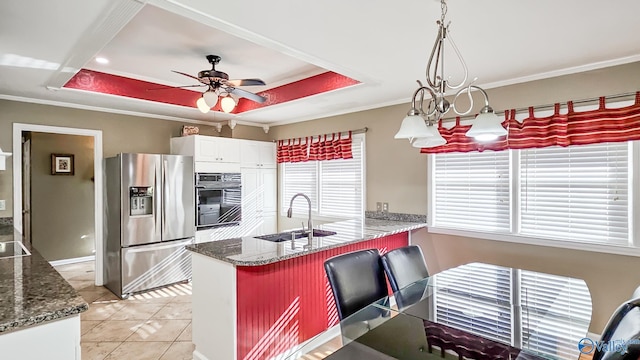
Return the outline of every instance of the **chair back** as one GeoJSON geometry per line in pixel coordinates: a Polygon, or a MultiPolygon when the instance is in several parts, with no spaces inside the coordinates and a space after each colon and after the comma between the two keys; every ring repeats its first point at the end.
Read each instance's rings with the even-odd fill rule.
{"type": "Polygon", "coordinates": [[[381,257],[381,261],[393,292],[397,291],[416,281],[420,280],[429,276],[423,254],[419,246],[413,245],[395,249],[388,252],[381,257]]]}
{"type": "Polygon", "coordinates": [[[339,317],[342,320],[352,314],[365,307],[375,301],[388,295],[388,291],[385,278],[384,272],[381,265],[379,253],[377,249],[369,249],[339,255],[328,259],[324,262],[324,266],[335,300],[339,317]]]}
{"type": "Polygon", "coordinates": [[[607,343],[609,346],[594,349],[592,360],[632,360],[637,360],[640,356],[640,299],[636,298],[628,301],[619,306],[614,313],[605,327],[601,337],[601,343],[607,343]],[[620,347],[611,344],[626,344],[626,352],[622,351],[620,347]]]}

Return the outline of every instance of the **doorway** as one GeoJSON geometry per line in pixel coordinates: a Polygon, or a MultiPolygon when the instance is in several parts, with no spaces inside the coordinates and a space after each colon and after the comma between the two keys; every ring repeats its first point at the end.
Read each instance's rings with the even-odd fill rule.
{"type": "MultiPolygon", "coordinates": [[[[93,201],[93,225],[94,233],[92,246],[95,250],[95,284],[101,287],[104,283],[103,248],[103,179],[102,154],[102,131],[84,129],[13,123],[13,155],[14,210],[14,228],[29,240],[32,226],[30,222],[31,210],[29,204],[23,206],[24,198],[30,199],[29,191],[22,191],[26,188],[28,180],[33,181],[33,177],[28,174],[23,161],[23,152],[33,152],[33,139],[25,146],[23,140],[24,133],[36,133],[70,135],[78,135],[91,138],[93,142],[93,167],[92,171],[93,201]]],[[[53,171],[54,154],[51,154],[51,171],[53,171]]],[[[81,175],[88,178],[92,177],[86,173],[81,175]]],[[[33,203],[33,197],[30,202],[33,203]]]]}

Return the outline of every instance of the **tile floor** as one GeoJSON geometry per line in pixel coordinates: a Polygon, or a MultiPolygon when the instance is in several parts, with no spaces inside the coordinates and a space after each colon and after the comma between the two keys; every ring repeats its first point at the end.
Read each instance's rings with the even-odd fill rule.
{"type": "Polygon", "coordinates": [[[173,285],[169,287],[132,296],[125,300],[119,299],[104,287],[95,287],[94,282],[94,261],[54,267],[68,281],[89,304],[89,310],[81,314],[81,343],[83,360],[104,360],[125,359],[148,360],[191,360],[194,347],[191,341],[191,285],[187,283],[173,285]]]}

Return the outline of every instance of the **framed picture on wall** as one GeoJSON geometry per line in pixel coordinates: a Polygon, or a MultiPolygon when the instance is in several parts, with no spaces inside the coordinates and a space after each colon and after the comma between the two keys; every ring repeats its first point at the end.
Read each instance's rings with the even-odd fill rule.
{"type": "Polygon", "coordinates": [[[51,154],[52,175],[74,175],[75,166],[74,163],[74,154],[51,154]]]}

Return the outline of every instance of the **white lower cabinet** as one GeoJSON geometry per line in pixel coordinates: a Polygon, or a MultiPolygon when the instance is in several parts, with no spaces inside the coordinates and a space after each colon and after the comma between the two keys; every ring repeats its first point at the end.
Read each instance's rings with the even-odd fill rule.
{"type": "Polygon", "coordinates": [[[0,335],[0,359],[40,360],[44,359],[51,360],[80,360],[81,356],[80,337],[81,337],[80,320],[80,314],[57,320],[49,321],[23,329],[0,335]]]}

